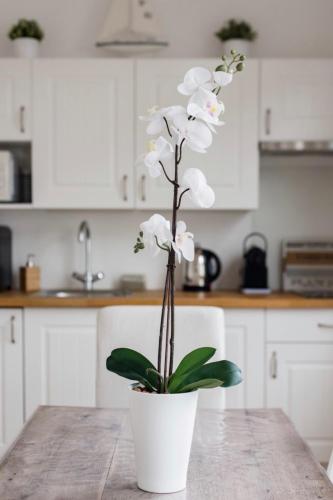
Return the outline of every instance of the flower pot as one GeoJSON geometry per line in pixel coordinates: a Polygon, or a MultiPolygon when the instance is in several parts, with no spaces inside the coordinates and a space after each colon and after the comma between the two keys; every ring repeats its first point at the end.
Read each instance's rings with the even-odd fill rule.
{"type": "Polygon", "coordinates": [[[251,42],[247,40],[239,39],[230,39],[224,42],[223,43],[224,53],[226,54],[230,54],[230,51],[233,49],[247,57],[251,54],[250,53],[251,42]]]}
{"type": "Polygon", "coordinates": [[[194,427],[198,396],[198,391],[180,394],[154,394],[135,391],[131,387],[130,396],[130,410],[135,449],[137,479],[138,487],[145,491],[155,493],[170,493],[182,490],[186,488],[187,473],[194,427]]]}
{"type": "Polygon", "coordinates": [[[24,58],[34,58],[38,57],[39,53],[40,43],[37,39],[25,37],[26,38],[18,38],[12,41],[13,45],[14,53],[15,57],[24,58]]]}

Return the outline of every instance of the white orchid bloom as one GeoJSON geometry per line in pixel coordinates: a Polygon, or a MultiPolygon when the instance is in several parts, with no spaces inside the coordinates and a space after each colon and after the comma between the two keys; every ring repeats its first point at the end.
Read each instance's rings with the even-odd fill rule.
{"type": "Polygon", "coordinates": [[[212,144],[212,134],[208,127],[202,122],[198,120],[193,121],[188,119],[187,114],[179,114],[174,117],[174,124],[173,129],[177,135],[177,143],[179,146],[183,139],[186,140],[185,144],[192,150],[201,153],[205,153],[207,148],[212,144]]]}
{"type": "Polygon", "coordinates": [[[194,204],[200,207],[205,208],[210,208],[214,204],[215,200],[215,194],[213,190],[207,183],[206,177],[200,169],[196,168],[190,168],[185,170],[181,180],[181,187],[184,189],[189,189],[188,195],[194,204]]]}
{"type": "Polygon", "coordinates": [[[222,71],[216,71],[213,73],[214,81],[220,86],[226,86],[231,83],[233,78],[233,74],[228,72],[222,71]]]}
{"type": "Polygon", "coordinates": [[[224,112],[224,107],[223,103],[218,100],[216,95],[212,92],[208,90],[201,88],[190,98],[189,103],[187,109],[189,115],[200,119],[207,123],[209,126],[214,125],[218,126],[223,125],[223,122],[219,120],[219,115],[224,112]]]}
{"type": "Polygon", "coordinates": [[[172,239],[172,235],[170,229],[170,222],[163,217],[159,214],[154,214],[146,221],[140,224],[140,229],[143,233],[143,240],[146,245],[155,250],[154,252],[154,256],[158,254],[161,250],[157,243],[161,246],[166,245],[170,248],[170,242],[172,239]]]}
{"type": "Polygon", "coordinates": [[[177,89],[179,93],[189,96],[196,92],[199,88],[203,88],[212,89],[212,75],[210,71],[205,68],[199,67],[195,67],[186,72],[184,77],[184,81],[178,85],[177,89]]]}
{"type": "Polygon", "coordinates": [[[140,119],[145,121],[149,121],[149,123],[146,130],[147,134],[152,135],[156,135],[161,133],[165,129],[166,125],[165,120],[172,120],[175,115],[179,113],[184,113],[185,111],[184,106],[174,106],[159,108],[158,106],[154,106],[154,107],[148,110],[148,116],[144,117],[140,117],[140,119]]]}
{"type": "Polygon", "coordinates": [[[193,234],[189,232],[186,232],[186,224],[182,221],[177,222],[176,230],[175,241],[172,242],[172,246],[178,258],[178,262],[181,263],[181,256],[183,256],[186,260],[190,261],[194,261],[194,247],[193,234]]]}
{"type": "Polygon", "coordinates": [[[172,155],[174,150],[173,147],[164,137],[160,136],[158,139],[149,141],[148,146],[149,151],[144,158],[143,161],[146,167],[148,168],[150,176],[154,178],[160,176],[162,171],[162,168],[160,164],[160,161],[169,159],[172,155]]]}

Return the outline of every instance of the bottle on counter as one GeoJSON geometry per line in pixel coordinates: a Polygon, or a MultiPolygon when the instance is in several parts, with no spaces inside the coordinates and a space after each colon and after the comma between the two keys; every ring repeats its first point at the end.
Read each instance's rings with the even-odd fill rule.
{"type": "Polygon", "coordinates": [[[28,254],[26,264],[25,266],[20,268],[20,287],[21,291],[29,293],[41,290],[40,289],[40,268],[36,265],[35,260],[35,256],[32,254],[28,254]]]}

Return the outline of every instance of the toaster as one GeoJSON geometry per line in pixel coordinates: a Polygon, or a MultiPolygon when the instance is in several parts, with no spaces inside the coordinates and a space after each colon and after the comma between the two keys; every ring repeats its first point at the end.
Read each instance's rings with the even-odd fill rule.
{"type": "Polygon", "coordinates": [[[14,159],[13,154],[9,151],[0,151],[0,202],[13,202],[18,201],[19,196],[18,183],[18,174],[16,165],[14,159]]]}

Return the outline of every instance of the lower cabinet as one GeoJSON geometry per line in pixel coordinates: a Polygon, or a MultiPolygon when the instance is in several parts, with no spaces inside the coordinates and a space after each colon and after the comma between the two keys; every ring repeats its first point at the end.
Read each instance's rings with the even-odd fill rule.
{"type": "Polygon", "coordinates": [[[25,384],[26,418],[28,418],[39,405],[95,406],[96,343],[96,319],[97,311],[93,309],[25,309],[25,384]]]}
{"type": "Polygon", "coordinates": [[[225,310],[226,332],[226,358],[234,362],[242,369],[243,375],[243,381],[240,385],[226,389],[226,404],[227,408],[259,408],[264,406],[264,367],[265,345],[265,314],[264,310],[235,310],[225,310]]]}
{"type": "Polygon", "coordinates": [[[266,394],[266,407],[281,407],[292,421],[298,431],[307,442],[318,460],[323,462],[327,462],[333,447],[333,312],[329,310],[317,311],[267,311],[267,334],[268,338],[266,364],[267,375],[266,394]],[[282,341],[278,343],[279,335],[279,328],[282,341]]]}
{"type": "Polygon", "coordinates": [[[0,456],[5,452],[21,429],[23,424],[23,357],[22,334],[22,311],[19,309],[0,309],[0,456]]]}

